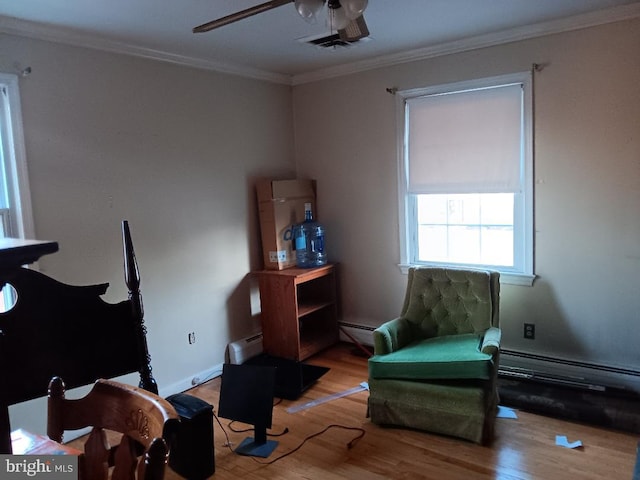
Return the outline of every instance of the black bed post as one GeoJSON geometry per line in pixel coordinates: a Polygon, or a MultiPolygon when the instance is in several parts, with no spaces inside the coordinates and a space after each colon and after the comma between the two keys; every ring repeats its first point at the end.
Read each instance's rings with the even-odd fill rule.
{"type": "Polygon", "coordinates": [[[152,374],[151,360],[146,339],[146,327],[144,324],[144,312],[141,293],[139,288],[140,284],[140,276],[129,228],[128,221],[123,219],[122,224],[122,229],[124,256],[125,281],[129,291],[129,299],[132,305],[132,312],[135,323],[136,335],[138,349],[140,381],[139,386],[148,391],[158,394],[158,389],[157,384],[152,374]]]}

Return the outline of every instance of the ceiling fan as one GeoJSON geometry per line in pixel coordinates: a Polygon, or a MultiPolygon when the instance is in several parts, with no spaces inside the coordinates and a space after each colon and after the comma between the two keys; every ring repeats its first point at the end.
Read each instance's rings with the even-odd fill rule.
{"type": "Polygon", "coordinates": [[[293,2],[298,13],[307,23],[316,23],[318,16],[327,3],[327,25],[331,31],[337,30],[341,40],[348,42],[353,42],[370,35],[362,13],[367,8],[368,0],[272,0],[203,24],[193,28],[193,33],[203,33],[243,19],[293,2]]]}

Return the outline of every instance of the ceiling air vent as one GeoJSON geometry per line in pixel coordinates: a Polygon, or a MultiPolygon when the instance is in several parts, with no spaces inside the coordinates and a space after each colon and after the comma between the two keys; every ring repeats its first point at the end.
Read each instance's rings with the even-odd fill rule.
{"type": "Polygon", "coordinates": [[[370,41],[371,37],[367,37],[354,40],[346,40],[342,38],[338,32],[334,34],[325,34],[321,36],[312,36],[298,39],[297,41],[301,43],[313,46],[317,48],[334,50],[338,49],[353,48],[358,44],[370,41]]]}
{"type": "Polygon", "coordinates": [[[305,43],[321,48],[347,48],[351,46],[355,42],[346,41],[342,40],[338,34],[334,34],[310,40],[305,43]]]}

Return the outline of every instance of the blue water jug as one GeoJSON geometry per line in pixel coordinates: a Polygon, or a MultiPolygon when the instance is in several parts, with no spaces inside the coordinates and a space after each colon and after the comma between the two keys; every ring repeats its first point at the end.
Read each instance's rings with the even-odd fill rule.
{"type": "Polygon", "coordinates": [[[305,221],[296,225],[293,232],[296,256],[296,266],[302,268],[310,268],[325,265],[327,264],[327,257],[324,244],[324,227],[318,222],[313,220],[311,207],[311,203],[305,203],[305,221]]]}

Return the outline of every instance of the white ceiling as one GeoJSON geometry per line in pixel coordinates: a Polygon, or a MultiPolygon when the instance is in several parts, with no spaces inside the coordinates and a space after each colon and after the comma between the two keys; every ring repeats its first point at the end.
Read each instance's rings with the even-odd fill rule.
{"type": "Polygon", "coordinates": [[[367,41],[360,41],[349,48],[323,49],[303,43],[299,39],[329,34],[323,21],[311,26],[300,17],[291,3],[206,33],[192,34],[193,27],[261,3],[266,0],[5,0],[0,3],[0,32],[10,33],[150,57],[285,83],[301,83],[308,80],[436,54],[488,45],[612,21],[640,16],[640,0],[370,0],[364,15],[371,34],[367,41]]]}

